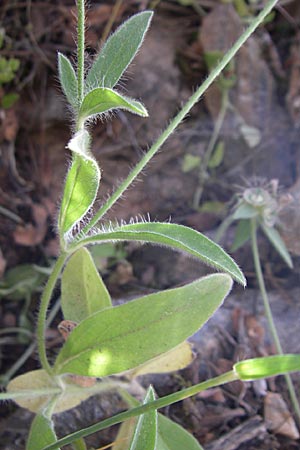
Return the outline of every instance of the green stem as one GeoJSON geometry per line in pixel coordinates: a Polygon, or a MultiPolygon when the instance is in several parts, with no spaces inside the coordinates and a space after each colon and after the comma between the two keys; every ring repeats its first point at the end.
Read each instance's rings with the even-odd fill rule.
{"type": "Polygon", "coordinates": [[[81,233],[81,236],[86,234],[120,198],[134,180],[143,170],[148,163],[189,112],[191,109],[199,100],[204,93],[215,80],[251,35],[262,22],[279,0],[269,0],[263,9],[253,21],[228,52],[224,56],[220,62],[212,71],[208,77],[189,99],[162,134],[136,166],[129,175],[111,196],[107,202],[99,209],[92,219],[89,224],[84,227],[81,233]]]}
{"type": "Polygon", "coordinates": [[[53,450],[71,443],[80,438],[82,438],[111,426],[122,422],[128,419],[150,411],[154,409],[157,409],[168,406],[176,402],[183,400],[209,388],[215,387],[238,379],[237,375],[232,370],[215,378],[166,396],[151,402],[118,414],[99,423],[73,433],[44,448],[44,450],[53,450]]]}
{"type": "MultiPolygon", "coordinates": [[[[258,281],[259,287],[263,301],[266,316],[277,353],[279,354],[283,354],[282,348],[275,324],[270,305],[266,289],[263,275],[260,260],[258,247],[257,240],[257,226],[256,217],[251,220],[251,243],[253,256],[256,275],[258,281]]],[[[289,374],[284,375],[286,381],[292,404],[294,409],[296,413],[298,422],[300,423],[300,408],[299,404],[293,383],[289,374]]]]}
{"type": "Polygon", "coordinates": [[[208,165],[210,160],[217,141],[219,137],[222,126],[224,122],[229,102],[229,93],[227,89],[222,92],[221,107],[215,124],[214,129],[203,158],[203,161],[201,161],[199,177],[199,186],[195,193],[193,203],[194,210],[198,208],[201,200],[206,179],[208,177],[207,172],[208,165]]]}
{"type": "Polygon", "coordinates": [[[48,361],[46,351],[45,333],[46,323],[47,310],[50,302],[53,291],[62,269],[68,255],[66,253],[62,253],[60,257],[57,260],[43,292],[41,299],[40,307],[38,315],[37,328],[37,342],[40,361],[43,369],[47,371],[50,376],[52,373],[52,369],[48,361]]]}
{"type": "Polygon", "coordinates": [[[77,26],[77,64],[78,64],[77,68],[78,90],[78,101],[80,105],[83,99],[84,89],[84,62],[85,40],[85,9],[84,0],[77,0],[77,13],[78,17],[77,26]]]}

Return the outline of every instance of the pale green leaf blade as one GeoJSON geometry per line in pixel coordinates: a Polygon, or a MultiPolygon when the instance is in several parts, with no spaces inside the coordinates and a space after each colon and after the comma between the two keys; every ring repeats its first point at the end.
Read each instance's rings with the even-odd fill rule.
{"type": "Polygon", "coordinates": [[[68,101],[73,107],[76,111],[78,108],[78,83],[76,74],[74,69],[71,63],[67,57],[60,53],[58,53],[58,70],[60,83],[63,91],[68,101]]]}
{"type": "Polygon", "coordinates": [[[170,247],[178,250],[187,252],[190,255],[200,259],[207,264],[217,269],[227,273],[238,282],[245,286],[246,281],[244,276],[239,268],[232,258],[218,245],[202,234],[190,228],[181,225],[166,223],[151,222],[147,223],[139,223],[119,226],[108,232],[104,231],[82,240],[81,244],[98,243],[102,241],[137,241],[153,243],[170,247]]]}
{"type": "Polygon", "coordinates": [[[82,219],[92,206],[95,200],[98,191],[100,180],[100,170],[96,161],[89,153],[89,133],[85,130],[80,130],[70,142],[68,146],[73,153],[73,161],[66,178],[65,186],[61,206],[58,223],[60,235],[65,237],[72,229],[82,219]]]}
{"type": "Polygon", "coordinates": [[[243,203],[239,205],[235,211],[232,216],[233,220],[248,219],[250,219],[258,216],[258,210],[251,205],[249,204],[243,203]]]}
{"type": "Polygon", "coordinates": [[[182,287],[149,295],[112,308],[108,308],[93,315],[81,322],[71,333],[57,357],[54,370],[56,374],[69,373],[100,377],[123,372],[138,366],[174,348],[193,334],[203,325],[221,304],[231,289],[232,281],[227,274],[213,274],[182,287]]]}
{"type": "Polygon", "coordinates": [[[158,433],[157,450],[203,450],[202,448],[196,439],[182,427],[161,414],[158,414],[158,433]]]}
{"type": "Polygon", "coordinates": [[[105,308],[112,306],[111,299],[109,294],[96,268],[92,258],[87,249],[83,247],[74,253],[69,260],[62,275],[61,288],[61,305],[63,313],[65,319],[73,321],[78,323],[92,314],[105,308]]]}
{"type": "Polygon", "coordinates": [[[146,33],[150,24],[153,13],[150,11],[145,11],[135,15],[122,24],[109,38],[95,60],[86,78],[85,84],[89,90],[98,87],[106,87],[113,88],[135,56],[143,41],[146,33]]]}
{"type": "Polygon", "coordinates": [[[141,116],[146,118],[148,115],[147,111],[143,105],[139,102],[130,98],[120,94],[112,89],[99,87],[89,92],[84,98],[79,111],[79,122],[82,123],[87,120],[113,109],[122,109],[141,116]]]}
{"type": "MultiPolygon", "coordinates": [[[[128,450],[156,450],[157,430],[157,412],[155,409],[150,411],[139,416],[136,426],[134,430],[132,440],[130,446],[128,450]]],[[[153,388],[150,386],[148,390],[145,398],[143,404],[145,404],[155,400],[155,396],[153,388]]]]}
{"type": "Polygon", "coordinates": [[[251,236],[251,225],[250,220],[245,220],[241,219],[238,223],[237,228],[236,226],[234,241],[231,247],[231,251],[234,252],[244,245],[250,238],[251,236]]]}
{"type": "Polygon", "coordinates": [[[29,435],[26,446],[26,450],[43,450],[46,446],[56,442],[57,440],[52,420],[46,417],[42,414],[37,414],[33,420],[30,430],[29,435]]]}
{"type": "Polygon", "coordinates": [[[184,341],[176,347],[165,353],[139,366],[131,371],[127,372],[127,376],[131,378],[146,374],[155,373],[166,373],[180,370],[184,368],[190,364],[194,360],[194,355],[192,349],[192,344],[187,341],[184,341]]]}
{"type": "Polygon", "coordinates": [[[265,224],[261,223],[260,224],[264,232],[273,246],[288,266],[288,267],[293,268],[293,263],[291,257],[285,244],[278,231],[273,227],[266,226],[265,224]]]}
{"type": "Polygon", "coordinates": [[[300,371],[300,354],[286,354],[284,355],[278,355],[251,359],[239,362],[234,365],[234,370],[238,377],[242,380],[252,380],[261,378],[265,378],[288,373],[300,371]]]}
{"type": "Polygon", "coordinates": [[[208,163],[208,168],[210,169],[214,169],[220,166],[223,161],[224,157],[225,145],[224,141],[219,141],[213,152],[213,153],[208,163]]]}
{"type": "Polygon", "coordinates": [[[45,370],[39,369],[41,370],[34,370],[18,376],[8,383],[7,390],[11,397],[20,407],[28,409],[32,412],[37,413],[45,408],[54,396],[59,395],[60,396],[54,407],[53,413],[59,413],[75,407],[83,401],[89,398],[94,393],[93,389],[78,389],[80,388],[74,389],[74,384],[71,379],[65,378],[64,381],[64,390],[56,385],[54,379],[49,376],[45,370]]]}

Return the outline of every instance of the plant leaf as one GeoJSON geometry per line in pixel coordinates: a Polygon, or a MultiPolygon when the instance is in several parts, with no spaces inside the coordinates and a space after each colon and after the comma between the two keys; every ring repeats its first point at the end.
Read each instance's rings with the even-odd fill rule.
{"type": "MultiPolygon", "coordinates": [[[[156,450],[203,450],[203,449],[195,438],[182,427],[165,416],[159,413],[158,414],[158,426],[156,450]]],[[[112,450],[128,450],[129,442],[130,442],[137,419],[136,416],[123,422],[120,428],[114,445],[112,450]]],[[[135,407],[140,405],[139,401],[134,401],[131,407],[135,407]]]]}
{"type": "Polygon", "coordinates": [[[224,141],[219,141],[215,148],[211,157],[208,163],[208,168],[211,169],[218,168],[216,167],[220,166],[223,161],[224,157],[225,144],[224,141]]]}
{"type": "Polygon", "coordinates": [[[112,306],[111,299],[109,294],[97,270],[90,254],[86,248],[82,247],[72,255],[68,262],[62,275],[61,288],[61,305],[63,313],[65,319],[73,321],[78,323],[92,314],[105,308],[112,306]]]}
{"type": "Polygon", "coordinates": [[[54,426],[52,420],[40,413],[35,416],[31,425],[29,435],[26,446],[26,450],[43,450],[46,446],[56,442],[57,439],[54,430],[54,426]]]}
{"type": "Polygon", "coordinates": [[[232,216],[233,220],[248,219],[256,217],[258,214],[258,213],[257,209],[250,205],[251,204],[241,203],[237,208],[233,214],[232,216]]]}
{"type": "Polygon", "coordinates": [[[87,75],[85,84],[89,90],[98,87],[104,87],[113,88],[120,78],[136,54],[142,43],[149,26],[153,13],[150,11],[145,11],[135,15],[122,24],[109,38],[95,60],[90,70],[87,75]]]}
{"type": "Polygon", "coordinates": [[[182,427],[176,423],[161,414],[158,414],[158,431],[157,450],[203,450],[202,448],[196,439],[182,427]]]}
{"type": "Polygon", "coordinates": [[[283,259],[288,266],[288,267],[293,268],[293,263],[290,255],[283,240],[280,235],[278,231],[273,227],[266,226],[264,223],[260,222],[260,224],[265,234],[275,249],[283,259]]]}
{"type": "Polygon", "coordinates": [[[58,224],[61,237],[66,237],[72,229],[85,215],[94,203],[100,183],[100,170],[96,161],[89,153],[89,133],[85,130],[79,130],[71,140],[68,145],[69,149],[73,152],[73,161],[70,169],[67,175],[60,211],[58,224]]]}
{"type": "Polygon", "coordinates": [[[293,372],[300,371],[300,354],[285,354],[251,359],[239,362],[234,365],[234,370],[240,380],[252,380],[260,378],[265,378],[288,373],[293,372]]]}
{"type": "Polygon", "coordinates": [[[246,281],[244,276],[239,268],[232,258],[218,245],[200,233],[190,228],[181,225],[166,223],[150,222],[148,223],[139,223],[119,226],[108,232],[102,232],[81,240],[81,244],[98,243],[102,241],[139,241],[159,244],[183,251],[201,260],[211,266],[217,269],[227,273],[238,282],[245,286],[246,281]]]}
{"type": "Polygon", "coordinates": [[[62,392],[53,379],[44,370],[40,369],[41,370],[30,371],[11,380],[7,387],[7,392],[11,393],[13,399],[18,405],[31,411],[37,413],[46,407],[49,401],[53,396],[61,393],[60,397],[56,403],[54,408],[53,413],[58,413],[73,408],[94,394],[93,390],[83,389],[74,385],[71,380],[64,379],[64,391],[62,392]]]}
{"type": "Polygon", "coordinates": [[[194,357],[191,343],[184,341],[176,347],[165,353],[139,366],[126,374],[128,376],[131,378],[146,374],[155,373],[166,373],[183,369],[187,366],[193,361],[194,357]]]}
{"type": "Polygon", "coordinates": [[[83,375],[100,377],[123,372],[138,366],[164,353],[177,346],[201,327],[222,303],[232,286],[232,279],[226,274],[214,274],[182,287],[153,294],[131,301],[125,304],[103,310],[82,321],[70,334],[67,341],[58,354],[54,369],[56,374],[71,373],[83,375]]]}
{"type": "Polygon", "coordinates": [[[76,74],[72,65],[68,58],[61,53],[58,53],[58,70],[60,83],[63,91],[68,101],[73,107],[76,111],[78,108],[78,83],[76,74]]]}
{"type": "Polygon", "coordinates": [[[251,236],[251,230],[250,221],[241,219],[238,223],[237,228],[236,226],[234,241],[231,247],[231,251],[234,252],[244,245],[250,238],[251,236]]]}
{"type": "Polygon", "coordinates": [[[79,111],[79,123],[83,123],[84,121],[111,110],[114,109],[122,109],[127,110],[143,117],[147,117],[148,115],[147,111],[143,105],[139,102],[128,97],[122,95],[111,89],[107,88],[103,88],[99,87],[89,92],[84,98],[79,111]]]}
{"type": "MultiPolygon", "coordinates": [[[[150,411],[139,416],[136,426],[134,430],[132,440],[130,446],[128,450],[156,450],[157,430],[157,412],[155,409],[150,411]]],[[[148,390],[145,398],[143,404],[145,404],[155,400],[155,396],[153,388],[150,386],[148,390]]]]}

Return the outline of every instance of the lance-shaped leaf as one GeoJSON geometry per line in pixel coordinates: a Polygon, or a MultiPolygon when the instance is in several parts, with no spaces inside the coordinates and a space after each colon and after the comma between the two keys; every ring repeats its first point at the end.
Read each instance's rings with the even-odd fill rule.
{"type": "MultiPolygon", "coordinates": [[[[128,450],[156,450],[157,432],[157,412],[155,409],[150,411],[139,416],[133,434],[132,440],[128,450]]],[[[155,395],[152,387],[150,386],[148,390],[145,398],[143,404],[145,404],[155,400],[155,395]]]]}
{"type": "MultiPolygon", "coordinates": [[[[195,438],[182,427],[168,418],[159,413],[158,412],[157,431],[157,435],[156,450],[203,450],[203,449],[195,438]]],[[[113,450],[128,450],[130,441],[131,441],[137,418],[134,417],[124,422],[123,422],[120,428],[113,447],[113,450]]],[[[139,401],[133,402],[132,407],[139,406],[139,401]]]]}
{"type": "Polygon", "coordinates": [[[166,352],[175,347],[197,331],[209,318],[222,303],[232,286],[232,279],[226,274],[214,274],[182,287],[149,295],[112,308],[108,308],[97,313],[84,320],[72,331],[57,357],[54,369],[56,374],[71,373],[82,375],[101,377],[126,371],[142,364],[166,352]]]}
{"type": "Polygon", "coordinates": [[[273,227],[266,226],[265,224],[261,223],[261,226],[264,232],[273,246],[283,259],[288,266],[288,267],[292,268],[293,267],[293,263],[290,255],[283,240],[280,235],[278,231],[273,227]]]}
{"type": "Polygon", "coordinates": [[[112,305],[110,296],[96,268],[92,258],[87,249],[83,247],[74,253],[69,260],[62,275],[61,288],[61,304],[64,318],[78,323],[92,314],[112,305]]]}
{"type": "Polygon", "coordinates": [[[181,225],[155,222],[151,223],[139,223],[119,226],[108,232],[102,232],[82,240],[80,244],[97,243],[104,241],[137,241],[153,243],[170,247],[177,250],[184,251],[193,256],[200,259],[209,265],[217,269],[227,273],[238,282],[245,286],[246,281],[244,276],[239,268],[232,258],[218,245],[197,231],[181,225]]]}
{"type": "Polygon", "coordinates": [[[101,88],[99,87],[89,92],[84,98],[79,111],[79,122],[82,123],[86,120],[94,117],[102,113],[104,113],[113,109],[122,109],[127,110],[143,117],[147,117],[148,115],[147,111],[143,105],[139,102],[128,97],[122,95],[111,89],[107,88],[101,88]]]}
{"type": "Polygon", "coordinates": [[[136,54],[144,39],[145,34],[150,24],[153,13],[150,11],[145,11],[132,17],[124,23],[111,35],[95,60],[86,78],[86,86],[90,89],[97,87],[114,87],[136,54]]]}
{"type": "Polygon", "coordinates": [[[68,101],[73,107],[76,110],[78,107],[78,101],[77,97],[78,93],[78,84],[77,77],[75,73],[74,69],[71,63],[67,57],[60,53],[58,53],[58,70],[60,83],[63,91],[68,101]]]}
{"type": "Polygon", "coordinates": [[[40,413],[35,416],[32,422],[26,446],[26,450],[43,450],[46,446],[56,442],[57,439],[54,430],[54,425],[52,420],[40,413]]]}
{"type": "Polygon", "coordinates": [[[191,450],[203,450],[203,449],[195,438],[182,427],[161,414],[158,414],[158,429],[157,450],[184,450],[182,449],[191,450]]]}
{"type": "Polygon", "coordinates": [[[265,378],[288,373],[293,372],[300,371],[300,355],[296,354],[286,354],[284,355],[278,355],[266,357],[258,358],[251,359],[239,362],[234,365],[234,370],[240,380],[252,380],[261,378],[265,378]]]}
{"type": "Polygon", "coordinates": [[[85,130],[79,130],[71,140],[68,146],[73,153],[73,159],[71,167],[67,175],[58,222],[60,235],[63,236],[67,235],[71,230],[85,215],[92,206],[95,200],[99,186],[100,180],[100,170],[97,163],[89,151],[89,133],[85,130]]]}

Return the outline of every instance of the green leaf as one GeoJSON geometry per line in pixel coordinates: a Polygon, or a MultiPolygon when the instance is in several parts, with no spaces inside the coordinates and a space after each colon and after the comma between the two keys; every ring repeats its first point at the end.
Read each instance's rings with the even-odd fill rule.
{"type": "Polygon", "coordinates": [[[78,83],[76,74],[72,65],[68,58],[62,54],[58,52],[58,70],[60,83],[63,91],[68,101],[73,107],[76,111],[78,108],[78,83]]]}
{"type": "Polygon", "coordinates": [[[139,241],[159,244],[183,251],[201,260],[211,266],[217,269],[227,273],[238,282],[245,286],[246,281],[244,276],[239,268],[232,258],[218,245],[200,233],[190,228],[181,225],[166,223],[151,222],[147,223],[139,223],[119,226],[108,232],[102,232],[81,240],[81,245],[85,244],[98,243],[102,241],[139,241]]]}
{"type": "Polygon", "coordinates": [[[68,145],[69,149],[73,152],[73,161],[70,169],[67,175],[61,207],[58,222],[60,235],[68,238],[68,234],[76,224],[82,220],[85,215],[94,203],[100,183],[100,170],[96,161],[89,153],[89,133],[85,130],[79,130],[71,140],[68,145]]]}
{"type": "Polygon", "coordinates": [[[8,93],[10,94],[5,94],[2,98],[1,103],[1,107],[4,109],[8,109],[12,107],[18,100],[20,96],[16,93],[8,93]]]}
{"type": "Polygon", "coordinates": [[[224,141],[219,141],[208,163],[208,168],[211,169],[217,168],[222,162],[224,158],[224,152],[225,146],[224,141]]]}
{"type": "Polygon", "coordinates": [[[182,164],[182,171],[185,173],[187,173],[195,169],[200,167],[201,163],[201,158],[202,157],[191,154],[185,154],[184,157],[182,164]]]}
{"type": "Polygon", "coordinates": [[[147,32],[153,13],[150,11],[145,11],[132,17],[120,26],[109,38],[95,60],[86,78],[86,86],[89,90],[98,87],[104,87],[113,88],[119,80],[123,73],[131,62],[143,42],[146,31],[147,32]]]}
{"type": "MultiPolygon", "coordinates": [[[[136,426],[134,430],[132,440],[128,450],[156,450],[157,428],[157,412],[155,409],[150,411],[139,416],[136,426]]],[[[150,386],[148,390],[145,398],[143,404],[145,404],[155,400],[155,396],[153,388],[150,386]]]]}
{"type": "Polygon", "coordinates": [[[260,224],[265,234],[275,249],[283,259],[288,266],[288,267],[293,268],[293,262],[284,242],[279,233],[274,227],[270,227],[261,222],[260,223],[260,224]]]}
{"type": "Polygon", "coordinates": [[[244,245],[250,238],[251,236],[251,228],[250,221],[241,219],[238,223],[235,233],[234,241],[231,247],[231,251],[234,252],[244,245]]]}
{"type": "Polygon", "coordinates": [[[233,220],[248,219],[256,217],[258,214],[258,210],[251,205],[243,202],[237,208],[233,214],[232,217],[233,220]]]}
{"type": "Polygon", "coordinates": [[[8,270],[5,274],[4,279],[0,283],[0,298],[6,298],[12,300],[23,300],[34,292],[39,290],[43,284],[47,277],[46,274],[42,273],[38,270],[37,266],[30,264],[22,264],[8,270]]]}
{"type": "Polygon", "coordinates": [[[251,359],[239,362],[234,365],[234,370],[238,377],[242,380],[251,380],[275,376],[292,372],[300,372],[300,355],[296,354],[287,354],[285,355],[278,355],[259,358],[251,359]]]}
{"type": "Polygon", "coordinates": [[[56,442],[57,439],[55,434],[52,420],[46,417],[42,414],[37,414],[32,422],[26,446],[26,450],[43,450],[46,446],[56,442]]]}
{"type": "Polygon", "coordinates": [[[126,371],[142,364],[174,348],[193,334],[202,326],[222,303],[232,286],[232,279],[226,274],[214,274],[182,287],[149,295],[112,308],[108,308],[93,315],[81,322],[71,333],[57,357],[54,370],[56,374],[71,373],[82,375],[101,377],[126,371]]]}
{"type": "Polygon", "coordinates": [[[196,439],[182,427],[161,414],[158,414],[158,431],[157,450],[203,450],[202,448],[196,439]]]}
{"type": "MultiPolygon", "coordinates": [[[[158,426],[157,437],[156,450],[203,450],[203,449],[195,438],[182,427],[158,412],[158,426]]],[[[137,419],[138,418],[134,417],[123,422],[120,428],[114,445],[112,450],[128,450],[129,442],[130,442],[137,419]]],[[[135,407],[141,404],[133,398],[130,407],[135,407]]]]}
{"type": "Polygon", "coordinates": [[[62,275],[61,288],[61,305],[63,313],[65,319],[73,321],[78,323],[92,314],[112,305],[110,296],[96,268],[92,258],[87,249],[83,247],[74,253],[69,260],[62,275]]]}
{"type": "Polygon", "coordinates": [[[104,113],[113,109],[122,109],[127,110],[143,117],[147,117],[148,115],[147,111],[143,105],[139,102],[128,97],[126,97],[109,88],[100,88],[100,87],[91,91],[84,97],[79,113],[79,122],[83,123],[84,121],[104,113]]]}
{"type": "Polygon", "coordinates": [[[7,387],[7,392],[11,394],[13,399],[18,405],[31,411],[37,413],[44,409],[52,398],[57,395],[61,395],[60,396],[54,407],[53,413],[59,413],[67,410],[73,408],[94,394],[92,390],[80,388],[72,383],[71,379],[65,378],[61,383],[62,388],[55,383],[55,379],[50,377],[45,370],[39,369],[41,370],[30,371],[17,377],[10,381],[7,387]]]}

